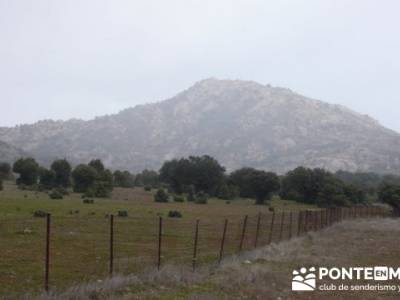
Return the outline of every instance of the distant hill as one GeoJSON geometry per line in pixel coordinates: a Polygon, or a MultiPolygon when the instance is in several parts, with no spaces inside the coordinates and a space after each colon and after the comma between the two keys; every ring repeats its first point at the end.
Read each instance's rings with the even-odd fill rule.
{"type": "Polygon", "coordinates": [[[17,159],[19,158],[28,155],[23,151],[2,141],[0,141],[0,162],[13,162],[17,159]]]}
{"type": "Polygon", "coordinates": [[[302,96],[288,89],[259,84],[254,82],[208,79],[200,82],[170,99],[157,103],[142,105],[127,109],[115,115],[100,117],[90,121],[72,120],[64,122],[60,121],[43,121],[30,125],[19,126],[12,128],[0,128],[0,139],[8,143],[31,153],[42,162],[49,162],[56,158],[66,157],[74,163],[85,162],[94,157],[100,157],[110,167],[137,171],[147,168],[159,169],[163,161],[182,156],[208,154],[214,156],[229,170],[247,166],[276,171],[282,173],[301,165],[312,167],[321,167],[334,171],[341,169],[351,171],[372,171],[382,173],[400,173],[400,135],[382,126],[370,117],[352,111],[342,106],[329,104],[302,96]]]}

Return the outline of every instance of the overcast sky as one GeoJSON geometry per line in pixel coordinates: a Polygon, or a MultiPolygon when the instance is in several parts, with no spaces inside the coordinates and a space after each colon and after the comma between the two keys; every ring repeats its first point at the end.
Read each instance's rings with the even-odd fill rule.
{"type": "Polygon", "coordinates": [[[64,119],[75,117],[87,119],[99,115],[115,113],[124,108],[168,98],[202,79],[209,77],[252,80],[265,84],[286,87],[310,97],[344,105],[378,119],[381,123],[400,132],[400,1],[394,0],[273,0],[211,0],[127,1],[84,0],[68,1],[40,0],[0,0],[0,97],[1,111],[0,126],[34,122],[43,118],[64,119]]]}

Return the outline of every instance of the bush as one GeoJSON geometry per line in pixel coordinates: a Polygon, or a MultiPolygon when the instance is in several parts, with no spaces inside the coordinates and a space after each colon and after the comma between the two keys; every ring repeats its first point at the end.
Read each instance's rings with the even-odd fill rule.
{"type": "Polygon", "coordinates": [[[67,189],[63,187],[59,187],[55,189],[56,191],[62,195],[69,195],[69,193],[67,189]]]}
{"type": "Polygon", "coordinates": [[[185,200],[186,199],[182,196],[176,195],[173,197],[174,202],[184,202],[185,200]]]}
{"type": "Polygon", "coordinates": [[[169,211],[168,216],[170,218],[182,218],[182,214],[178,211],[169,211]]]}
{"type": "Polygon", "coordinates": [[[57,190],[53,190],[50,194],[49,192],[49,197],[52,199],[63,199],[63,195],[57,190]]]}
{"type": "Polygon", "coordinates": [[[207,194],[203,192],[199,192],[196,196],[195,199],[195,203],[198,204],[207,204],[208,202],[208,196],[207,194]]]}
{"type": "Polygon", "coordinates": [[[157,202],[165,203],[168,202],[169,197],[167,193],[163,190],[165,189],[158,189],[156,194],[154,196],[154,201],[157,202]]]}
{"type": "Polygon", "coordinates": [[[125,210],[119,210],[117,215],[119,216],[117,217],[128,217],[128,212],[125,210]]]}
{"type": "Polygon", "coordinates": [[[144,190],[150,192],[152,189],[152,187],[148,185],[147,184],[144,188],[144,190]]]}
{"type": "Polygon", "coordinates": [[[83,199],[83,203],[86,204],[94,204],[94,200],[92,199],[83,199]]]}
{"type": "Polygon", "coordinates": [[[95,190],[93,188],[89,188],[83,195],[82,197],[85,198],[91,198],[96,196],[95,194],[95,190]]]}
{"type": "Polygon", "coordinates": [[[33,215],[35,217],[41,218],[45,218],[46,217],[48,213],[44,211],[40,210],[38,210],[34,212],[33,215]]]}

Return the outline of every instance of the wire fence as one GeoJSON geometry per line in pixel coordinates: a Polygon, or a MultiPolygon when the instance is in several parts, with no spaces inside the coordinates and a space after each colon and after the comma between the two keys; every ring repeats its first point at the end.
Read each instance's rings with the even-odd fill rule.
{"type": "Polygon", "coordinates": [[[189,265],[194,271],[198,266],[208,263],[220,263],[224,257],[300,236],[310,231],[317,231],[343,220],[384,216],[388,214],[382,207],[368,207],[334,208],[315,210],[261,214],[217,221],[206,220],[190,220],[174,218],[143,218],[106,216],[106,218],[90,217],[85,218],[69,216],[63,217],[47,215],[45,219],[29,218],[0,221],[0,293],[14,293],[18,291],[63,288],[75,283],[96,280],[115,274],[128,274],[142,271],[152,266],[159,268],[168,263],[189,265]]]}

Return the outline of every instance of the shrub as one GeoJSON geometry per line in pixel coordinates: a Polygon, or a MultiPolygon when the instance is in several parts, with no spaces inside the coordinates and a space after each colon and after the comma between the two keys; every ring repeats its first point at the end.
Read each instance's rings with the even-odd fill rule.
{"type": "Polygon", "coordinates": [[[152,189],[152,187],[148,185],[147,184],[144,188],[144,190],[150,192],[152,189]]]}
{"type": "Polygon", "coordinates": [[[198,204],[207,204],[208,202],[208,196],[207,194],[203,192],[199,192],[196,196],[195,199],[195,203],[198,204]]]}
{"type": "Polygon", "coordinates": [[[48,213],[44,211],[40,210],[36,210],[33,214],[34,217],[43,218],[45,218],[46,217],[48,213]]]}
{"type": "Polygon", "coordinates": [[[192,202],[196,201],[195,200],[195,190],[193,186],[189,186],[188,188],[188,192],[187,201],[192,202]]]}
{"type": "Polygon", "coordinates": [[[128,212],[125,210],[122,210],[118,211],[118,217],[128,217],[128,212]]]}
{"type": "Polygon", "coordinates": [[[67,189],[63,187],[59,187],[55,189],[56,191],[62,195],[69,195],[69,193],[67,189]]]}
{"type": "Polygon", "coordinates": [[[173,198],[174,202],[184,202],[184,200],[185,200],[183,196],[175,195],[173,198]]]}
{"type": "Polygon", "coordinates": [[[83,195],[83,198],[90,198],[95,197],[95,190],[93,188],[89,188],[83,195]]]}
{"type": "Polygon", "coordinates": [[[94,204],[94,200],[92,199],[83,199],[83,203],[86,204],[94,204]]]}
{"type": "Polygon", "coordinates": [[[49,192],[49,197],[52,199],[63,199],[63,195],[57,190],[53,190],[50,194],[49,192]]]}
{"type": "Polygon", "coordinates": [[[160,202],[164,203],[168,202],[169,197],[167,193],[163,190],[165,189],[158,189],[155,195],[154,194],[154,198],[155,202],[160,202]]]}
{"type": "Polygon", "coordinates": [[[169,211],[168,216],[170,218],[182,218],[182,213],[178,211],[169,211]]]}

